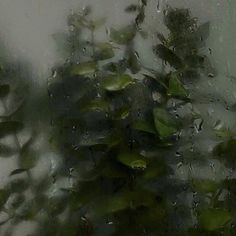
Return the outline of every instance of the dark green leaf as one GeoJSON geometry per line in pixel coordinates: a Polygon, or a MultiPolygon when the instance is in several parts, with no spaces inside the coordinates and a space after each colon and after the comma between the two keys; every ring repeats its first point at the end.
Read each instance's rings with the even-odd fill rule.
{"type": "Polygon", "coordinates": [[[133,169],[146,169],[147,165],[147,162],[144,157],[139,154],[133,153],[122,153],[117,157],[118,161],[119,161],[123,164],[133,169]]]}
{"type": "Polygon", "coordinates": [[[124,59],[117,62],[118,63],[112,62],[111,62],[107,64],[106,63],[103,67],[103,69],[108,71],[117,73],[121,74],[125,72],[127,68],[127,60],[124,59]]]}
{"type": "Polygon", "coordinates": [[[158,38],[162,44],[166,44],[167,42],[167,41],[163,34],[158,32],[157,35],[158,38]]]}
{"type": "Polygon", "coordinates": [[[110,32],[110,36],[112,41],[118,44],[124,44],[124,45],[129,43],[135,37],[136,31],[134,26],[133,25],[129,25],[127,26],[122,28],[118,30],[111,28],[110,32]]]}
{"type": "Polygon", "coordinates": [[[113,117],[114,120],[123,120],[127,118],[129,116],[130,112],[130,107],[126,106],[123,107],[115,111],[112,117],[113,117]]]}
{"type": "Polygon", "coordinates": [[[140,12],[135,19],[136,26],[137,24],[138,26],[144,22],[145,17],[145,13],[143,7],[140,12]]]}
{"type": "Polygon", "coordinates": [[[125,11],[128,12],[133,12],[137,11],[138,7],[137,5],[133,4],[129,5],[128,7],[126,7],[125,11]]]}
{"type": "Polygon", "coordinates": [[[181,60],[174,52],[163,45],[161,44],[157,45],[154,49],[154,52],[163,60],[167,62],[176,69],[178,69],[182,67],[182,62],[181,60]]]}
{"type": "Polygon", "coordinates": [[[128,63],[128,67],[131,71],[134,74],[138,73],[141,69],[141,64],[139,60],[139,58],[137,52],[131,51],[129,54],[128,60],[127,63],[128,63]]]}
{"type": "Polygon", "coordinates": [[[15,175],[20,174],[27,171],[27,169],[17,169],[13,170],[10,174],[10,176],[11,176],[15,175]]]}
{"type": "Polygon", "coordinates": [[[21,149],[19,159],[19,164],[21,169],[30,169],[34,167],[36,163],[37,159],[37,155],[35,151],[32,149],[31,145],[32,145],[34,141],[34,137],[32,137],[25,143],[21,149]]]}
{"type": "Polygon", "coordinates": [[[102,88],[103,88],[108,91],[119,91],[124,89],[130,85],[135,83],[133,78],[127,74],[121,74],[123,75],[116,74],[118,75],[111,75],[102,80],[101,83],[102,88]]]}
{"type": "Polygon", "coordinates": [[[21,122],[15,121],[8,121],[4,122],[1,122],[0,125],[0,138],[2,138],[8,135],[16,133],[22,130],[23,128],[23,124],[21,122]]]}
{"type": "Polygon", "coordinates": [[[4,98],[5,97],[9,94],[10,90],[10,86],[6,84],[7,85],[0,85],[0,98],[4,98]]]}
{"type": "Polygon", "coordinates": [[[183,85],[178,78],[178,76],[172,73],[169,81],[169,86],[167,92],[168,95],[171,96],[179,98],[185,98],[189,95],[188,94],[186,90],[183,85]]]}
{"type": "Polygon", "coordinates": [[[10,193],[20,193],[25,191],[29,185],[28,181],[27,181],[24,179],[14,179],[16,180],[12,180],[8,185],[7,188],[10,193]]]}
{"type": "Polygon", "coordinates": [[[150,180],[148,179],[151,179],[158,178],[163,175],[167,173],[167,167],[165,163],[157,160],[153,160],[155,161],[152,161],[144,172],[142,176],[142,178],[150,180]]]}
{"type": "Polygon", "coordinates": [[[155,108],[153,111],[154,120],[156,129],[158,132],[160,136],[160,138],[166,138],[173,135],[178,131],[177,126],[177,124],[171,115],[165,110],[161,108],[155,108]]]}
{"type": "Polygon", "coordinates": [[[148,122],[144,120],[138,120],[140,121],[135,121],[132,126],[132,128],[137,130],[153,134],[156,134],[156,131],[154,125],[149,122],[148,122]]]}
{"type": "Polygon", "coordinates": [[[231,140],[223,142],[219,144],[214,148],[213,152],[218,158],[222,159],[231,160],[235,161],[236,159],[236,141],[235,139],[231,139],[231,140]]]}
{"type": "Polygon", "coordinates": [[[8,191],[4,189],[0,189],[0,209],[1,209],[3,205],[4,205],[8,198],[10,194],[9,191],[8,191]]]}
{"type": "Polygon", "coordinates": [[[205,209],[200,212],[198,219],[200,224],[203,229],[210,231],[214,231],[219,229],[223,226],[228,223],[232,220],[232,215],[228,210],[216,208],[208,208],[210,209],[205,209]]]}
{"type": "Polygon", "coordinates": [[[206,179],[193,179],[192,182],[192,186],[195,191],[202,193],[212,193],[216,192],[219,188],[220,187],[220,183],[216,182],[212,180],[206,179]]]}
{"type": "Polygon", "coordinates": [[[155,195],[151,192],[143,190],[138,190],[140,191],[136,191],[130,192],[132,191],[126,191],[110,196],[106,196],[99,199],[99,204],[95,206],[95,209],[98,214],[103,215],[114,213],[124,210],[129,208],[132,209],[142,206],[148,206],[152,204],[155,200],[155,195]]]}

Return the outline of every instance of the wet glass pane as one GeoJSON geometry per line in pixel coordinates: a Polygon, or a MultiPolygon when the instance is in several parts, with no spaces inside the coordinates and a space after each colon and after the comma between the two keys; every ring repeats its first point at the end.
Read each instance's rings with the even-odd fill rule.
{"type": "Polygon", "coordinates": [[[69,0],[33,0],[0,0],[0,215],[0,235],[7,236],[175,236],[236,236],[235,220],[236,212],[236,178],[235,174],[236,142],[236,126],[235,121],[236,101],[236,52],[235,40],[236,4],[235,0],[120,0],[99,0],[95,1],[69,0]]]}

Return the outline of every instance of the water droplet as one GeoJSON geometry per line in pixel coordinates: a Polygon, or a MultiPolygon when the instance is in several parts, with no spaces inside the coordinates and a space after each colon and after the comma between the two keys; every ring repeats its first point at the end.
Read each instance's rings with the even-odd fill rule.
{"type": "Polygon", "coordinates": [[[160,13],[161,11],[161,5],[160,0],[158,0],[157,3],[157,12],[160,13]]]}
{"type": "Polygon", "coordinates": [[[175,153],[176,157],[181,157],[181,154],[178,152],[175,153]]]}
{"type": "Polygon", "coordinates": [[[208,77],[210,78],[214,78],[216,76],[212,73],[208,73],[208,77]]]}
{"type": "Polygon", "coordinates": [[[194,120],[194,126],[196,133],[200,133],[198,132],[202,131],[203,125],[203,121],[204,123],[203,119],[199,118],[199,119],[194,120]]]}

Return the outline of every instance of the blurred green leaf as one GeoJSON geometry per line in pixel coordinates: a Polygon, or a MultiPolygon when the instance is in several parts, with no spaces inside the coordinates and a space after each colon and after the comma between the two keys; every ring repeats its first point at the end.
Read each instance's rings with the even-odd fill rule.
{"type": "Polygon", "coordinates": [[[153,134],[156,134],[156,130],[154,125],[147,121],[143,120],[137,120],[139,121],[135,121],[132,125],[132,128],[137,130],[153,134]]]}
{"type": "Polygon", "coordinates": [[[221,185],[221,184],[212,180],[206,179],[193,179],[191,185],[192,183],[192,186],[195,192],[196,191],[202,193],[213,193],[217,191],[221,185]]]}
{"type": "Polygon", "coordinates": [[[94,62],[84,62],[86,63],[82,63],[77,65],[72,66],[70,73],[72,75],[85,75],[94,73],[97,69],[97,64],[94,62]]]}
{"type": "Polygon", "coordinates": [[[109,102],[106,101],[101,99],[97,99],[90,102],[91,103],[86,104],[82,107],[81,111],[85,112],[88,111],[101,111],[108,112],[109,110],[109,106],[110,106],[109,102]]]}
{"type": "Polygon", "coordinates": [[[107,17],[106,19],[106,17],[101,17],[103,18],[98,19],[95,21],[90,22],[89,27],[94,30],[96,30],[103,26],[106,22],[107,17]]]}
{"type": "Polygon", "coordinates": [[[112,58],[115,55],[113,50],[114,46],[110,43],[106,42],[100,42],[95,44],[96,49],[94,57],[97,60],[104,60],[112,58]]]}
{"type": "Polygon", "coordinates": [[[183,66],[182,63],[181,59],[171,50],[164,46],[165,45],[159,44],[154,48],[154,52],[163,60],[167,62],[176,69],[178,69],[182,67],[183,66]]]}
{"type": "Polygon", "coordinates": [[[8,135],[16,133],[22,130],[24,126],[23,125],[21,122],[15,121],[4,121],[6,122],[1,122],[0,125],[0,138],[2,138],[8,135]]]}
{"type": "Polygon", "coordinates": [[[104,65],[103,68],[104,70],[112,72],[121,74],[125,72],[127,68],[127,60],[125,59],[121,60],[117,61],[119,62],[111,62],[104,65]]]}
{"type": "Polygon", "coordinates": [[[231,139],[231,140],[220,143],[214,148],[213,153],[215,156],[221,159],[231,160],[235,161],[236,159],[236,141],[235,139],[231,139]]]}
{"type": "Polygon", "coordinates": [[[136,25],[138,26],[144,22],[145,16],[144,8],[141,8],[140,11],[136,17],[135,20],[136,25]]]}
{"type": "Polygon", "coordinates": [[[125,45],[132,41],[136,34],[136,30],[134,26],[132,25],[128,25],[118,30],[111,28],[110,33],[110,37],[112,41],[118,44],[125,45]]]}
{"type": "Polygon", "coordinates": [[[13,170],[10,174],[10,176],[11,176],[15,175],[20,174],[27,171],[27,169],[17,169],[13,170]]]}
{"type": "Polygon", "coordinates": [[[167,173],[167,167],[165,163],[157,160],[153,160],[148,166],[147,168],[142,175],[142,178],[149,180],[149,179],[153,179],[158,178],[163,175],[167,173]]]}
{"type": "Polygon", "coordinates": [[[118,75],[111,75],[102,80],[101,83],[102,88],[103,88],[108,91],[119,91],[124,89],[130,85],[135,83],[133,78],[127,74],[121,74],[123,75],[116,74],[118,75]]]}
{"type": "Polygon", "coordinates": [[[176,122],[173,118],[165,109],[159,108],[155,108],[153,111],[154,121],[156,129],[158,132],[160,136],[160,138],[166,138],[173,135],[178,131],[176,122]]]}
{"type": "Polygon", "coordinates": [[[23,179],[15,179],[11,181],[7,186],[7,190],[11,193],[19,193],[23,192],[28,188],[29,184],[29,182],[27,180],[23,179]]]}
{"type": "Polygon", "coordinates": [[[141,64],[139,60],[139,58],[137,52],[131,51],[128,56],[128,62],[127,60],[128,66],[128,67],[131,71],[134,74],[138,73],[141,69],[141,64]]]}
{"type": "Polygon", "coordinates": [[[0,189],[0,209],[1,209],[7,200],[10,194],[9,191],[8,191],[4,189],[0,189]]]}
{"type": "Polygon", "coordinates": [[[167,92],[168,95],[170,96],[182,98],[186,98],[188,96],[188,92],[186,90],[183,85],[178,78],[178,76],[172,73],[169,81],[169,86],[167,92]]]}
{"type": "Polygon", "coordinates": [[[227,189],[227,190],[232,192],[236,194],[236,178],[231,178],[233,179],[225,179],[223,182],[222,187],[227,189]]]}
{"type": "Polygon", "coordinates": [[[4,85],[0,85],[0,98],[4,98],[5,97],[9,94],[10,90],[10,86],[6,84],[4,85]]]}
{"type": "Polygon", "coordinates": [[[99,200],[99,204],[95,206],[95,208],[96,212],[100,215],[104,215],[114,213],[130,208],[130,209],[134,209],[141,206],[148,206],[153,204],[155,200],[155,195],[151,192],[144,190],[140,190],[136,191],[127,191],[121,192],[117,194],[105,196],[100,199],[99,200]]]}
{"type": "Polygon", "coordinates": [[[142,169],[142,170],[146,169],[147,165],[147,162],[143,156],[139,154],[135,153],[123,153],[119,155],[118,154],[117,160],[118,158],[118,161],[127,166],[133,169],[142,169]]]}
{"type": "Polygon", "coordinates": [[[124,107],[123,107],[115,111],[113,115],[113,119],[116,120],[123,120],[127,118],[129,116],[130,112],[130,107],[126,106],[124,107]]]}
{"type": "Polygon", "coordinates": [[[133,4],[129,5],[128,7],[126,7],[125,11],[128,12],[134,12],[138,10],[138,5],[133,4]]]}
{"type": "Polygon", "coordinates": [[[216,208],[211,208],[207,209],[204,209],[200,211],[198,219],[200,224],[203,229],[210,231],[214,231],[219,229],[228,223],[232,220],[232,215],[228,210],[216,208]]]}
{"type": "Polygon", "coordinates": [[[36,164],[37,160],[37,156],[36,152],[32,149],[31,145],[32,145],[34,141],[34,137],[32,138],[31,138],[25,143],[21,149],[19,159],[19,165],[21,169],[29,169],[33,168],[36,164]]]}

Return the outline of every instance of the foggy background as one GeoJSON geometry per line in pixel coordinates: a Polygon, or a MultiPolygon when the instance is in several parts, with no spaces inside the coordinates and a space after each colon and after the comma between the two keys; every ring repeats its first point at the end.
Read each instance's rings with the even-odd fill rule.
{"type": "MultiPolygon", "coordinates": [[[[105,37],[105,27],[118,26],[129,22],[133,17],[124,12],[125,7],[131,3],[138,2],[134,0],[43,0],[0,0],[0,37],[5,45],[10,57],[20,60],[22,59],[32,66],[32,77],[35,87],[41,88],[46,86],[46,80],[50,76],[51,68],[57,63],[64,61],[57,49],[55,42],[52,37],[54,33],[63,32],[67,31],[67,26],[66,17],[73,11],[79,10],[88,5],[92,5],[93,13],[96,17],[103,16],[107,17],[107,21],[105,26],[99,33],[105,37]]],[[[166,31],[162,24],[162,9],[167,4],[173,7],[182,7],[189,8],[194,16],[198,17],[200,22],[211,21],[211,29],[210,36],[207,42],[207,47],[212,50],[212,54],[208,55],[213,64],[217,69],[218,75],[213,79],[203,78],[196,88],[196,94],[206,94],[214,98],[221,98],[228,102],[226,104],[221,101],[218,103],[200,102],[196,106],[206,121],[205,126],[213,126],[217,120],[221,120],[226,126],[236,130],[235,114],[227,110],[227,106],[236,103],[236,79],[229,76],[236,76],[236,45],[235,41],[236,33],[236,0],[159,0],[159,8],[157,8],[158,0],[149,0],[146,13],[146,20],[144,27],[150,32],[149,36],[148,43],[137,42],[137,47],[143,63],[149,65],[154,63],[154,59],[151,51],[151,46],[157,42],[154,34],[157,30],[161,32],[166,31]]],[[[15,165],[13,161],[8,159],[0,159],[0,184],[4,183],[15,165]]],[[[204,151],[210,151],[215,142],[210,140],[209,132],[203,130],[196,142],[197,147],[204,151]]],[[[14,231],[16,236],[22,236],[27,235],[27,225],[32,225],[25,221],[25,225],[17,227],[14,231]]],[[[185,178],[185,173],[184,166],[178,172],[180,178],[185,178]]],[[[198,173],[207,173],[211,176],[208,171],[212,168],[208,166],[205,170],[198,170],[198,173]]],[[[213,174],[214,178],[222,174],[216,171],[213,174]]]]}

